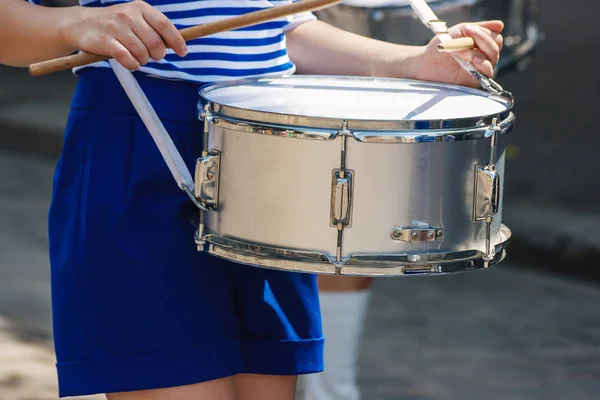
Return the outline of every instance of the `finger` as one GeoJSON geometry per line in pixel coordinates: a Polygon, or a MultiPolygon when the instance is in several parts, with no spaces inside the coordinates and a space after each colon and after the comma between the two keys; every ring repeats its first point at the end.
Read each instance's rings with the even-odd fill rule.
{"type": "Polygon", "coordinates": [[[490,78],[492,78],[494,74],[494,69],[492,64],[489,60],[482,57],[478,55],[474,55],[476,56],[473,56],[471,62],[474,67],[480,72],[484,75],[490,78]]]}
{"type": "Polygon", "coordinates": [[[465,35],[473,38],[475,42],[476,47],[486,55],[488,59],[494,64],[498,63],[499,58],[500,48],[497,42],[490,36],[483,31],[480,27],[473,25],[467,25],[464,29],[465,35]]]}
{"type": "Polygon", "coordinates": [[[136,20],[132,27],[134,33],[144,44],[151,58],[158,61],[163,59],[166,54],[166,45],[161,37],[143,18],[139,20],[136,20]]]}
{"type": "Polygon", "coordinates": [[[493,64],[487,59],[486,55],[481,52],[477,50],[464,50],[466,51],[455,52],[454,55],[464,60],[471,62],[475,68],[485,75],[489,77],[493,77],[494,71],[493,64]]]}
{"type": "Polygon", "coordinates": [[[472,25],[476,25],[496,42],[499,47],[500,51],[502,49],[503,45],[503,36],[499,33],[494,32],[487,28],[477,24],[466,24],[462,27],[461,31],[463,35],[464,36],[468,35],[464,32],[464,28],[466,28],[466,26],[472,25]]]}
{"type": "Polygon", "coordinates": [[[145,65],[149,61],[150,55],[146,46],[142,41],[131,29],[127,29],[119,34],[116,38],[137,60],[141,65],[145,65]]]}
{"type": "MultiPolygon", "coordinates": [[[[466,36],[470,36],[465,32],[465,28],[470,25],[477,25],[477,23],[462,23],[452,27],[449,31],[450,35],[454,38],[458,38],[466,36]]],[[[497,44],[500,50],[502,50],[503,46],[504,39],[502,35],[498,33],[492,31],[484,27],[480,26],[478,27],[487,34],[492,37],[492,38],[497,44]]]]}
{"type": "Polygon", "coordinates": [[[143,11],[143,17],[147,22],[162,38],[168,47],[172,48],[180,57],[184,57],[187,53],[187,46],[183,37],[167,17],[156,9],[148,8],[143,11]]]}
{"type": "Polygon", "coordinates": [[[500,33],[502,32],[504,28],[504,24],[502,21],[498,20],[494,20],[490,21],[484,21],[476,23],[479,27],[485,28],[495,33],[500,33]]]}
{"type": "Polygon", "coordinates": [[[139,69],[140,65],[139,61],[134,57],[126,47],[117,40],[113,38],[109,39],[105,39],[104,42],[107,47],[107,54],[113,58],[121,64],[121,65],[129,70],[135,70],[139,69]]]}

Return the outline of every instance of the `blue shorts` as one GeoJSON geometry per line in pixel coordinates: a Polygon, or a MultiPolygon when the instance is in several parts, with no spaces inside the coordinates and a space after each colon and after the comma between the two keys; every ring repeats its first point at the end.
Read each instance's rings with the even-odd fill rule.
{"type": "MultiPolygon", "coordinates": [[[[195,228],[189,220],[195,210],[189,198],[178,188],[152,139],[111,71],[107,69],[81,70],[67,126],[63,152],[55,173],[53,197],[49,215],[49,226],[54,334],[60,397],[170,387],[202,382],[241,373],[291,375],[320,372],[323,368],[323,347],[316,275],[269,270],[234,264],[197,251],[193,238],[195,228]]],[[[197,118],[198,86],[189,83],[138,76],[138,80],[192,172],[202,144],[202,125],[197,118]]]]}

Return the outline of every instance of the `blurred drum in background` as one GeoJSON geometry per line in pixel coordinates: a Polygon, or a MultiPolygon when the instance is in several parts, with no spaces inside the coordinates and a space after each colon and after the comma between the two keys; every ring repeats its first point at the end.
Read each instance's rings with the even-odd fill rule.
{"type": "MultiPolygon", "coordinates": [[[[497,72],[519,63],[527,61],[528,56],[535,47],[539,39],[539,33],[535,20],[537,0],[426,0],[432,9],[440,19],[445,21],[450,26],[463,22],[474,22],[486,20],[502,20],[505,24],[504,36],[505,42],[500,62],[497,66],[497,72]]],[[[432,32],[423,25],[412,9],[408,0],[346,0],[343,4],[319,11],[315,13],[319,19],[345,30],[380,40],[407,45],[422,45],[428,43],[433,36],[432,32]]]]}

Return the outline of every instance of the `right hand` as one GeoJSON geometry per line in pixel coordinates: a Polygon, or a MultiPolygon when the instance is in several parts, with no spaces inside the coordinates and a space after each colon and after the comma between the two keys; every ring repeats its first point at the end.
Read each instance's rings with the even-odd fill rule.
{"type": "Polygon", "coordinates": [[[65,40],[72,48],[95,54],[109,56],[113,58],[126,68],[130,70],[136,70],[151,59],[160,60],[165,57],[167,48],[172,48],[181,58],[187,54],[187,47],[184,39],[169,19],[162,13],[143,1],[132,1],[132,2],[99,8],[81,7],[77,17],[65,25],[63,31],[65,40]]]}

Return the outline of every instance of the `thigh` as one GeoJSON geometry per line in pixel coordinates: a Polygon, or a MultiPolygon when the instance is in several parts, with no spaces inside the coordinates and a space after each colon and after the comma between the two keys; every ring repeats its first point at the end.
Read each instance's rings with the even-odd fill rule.
{"type": "Polygon", "coordinates": [[[236,400],[293,400],[295,396],[297,384],[297,376],[279,376],[267,375],[241,374],[234,377],[234,381],[236,396],[236,400]]]}
{"type": "Polygon", "coordinates": [[[237,400],[233,377],[228,377],[202,383],[171,388],[131,392],[115,393],[107,395],[107,400],[237,400]]]}

